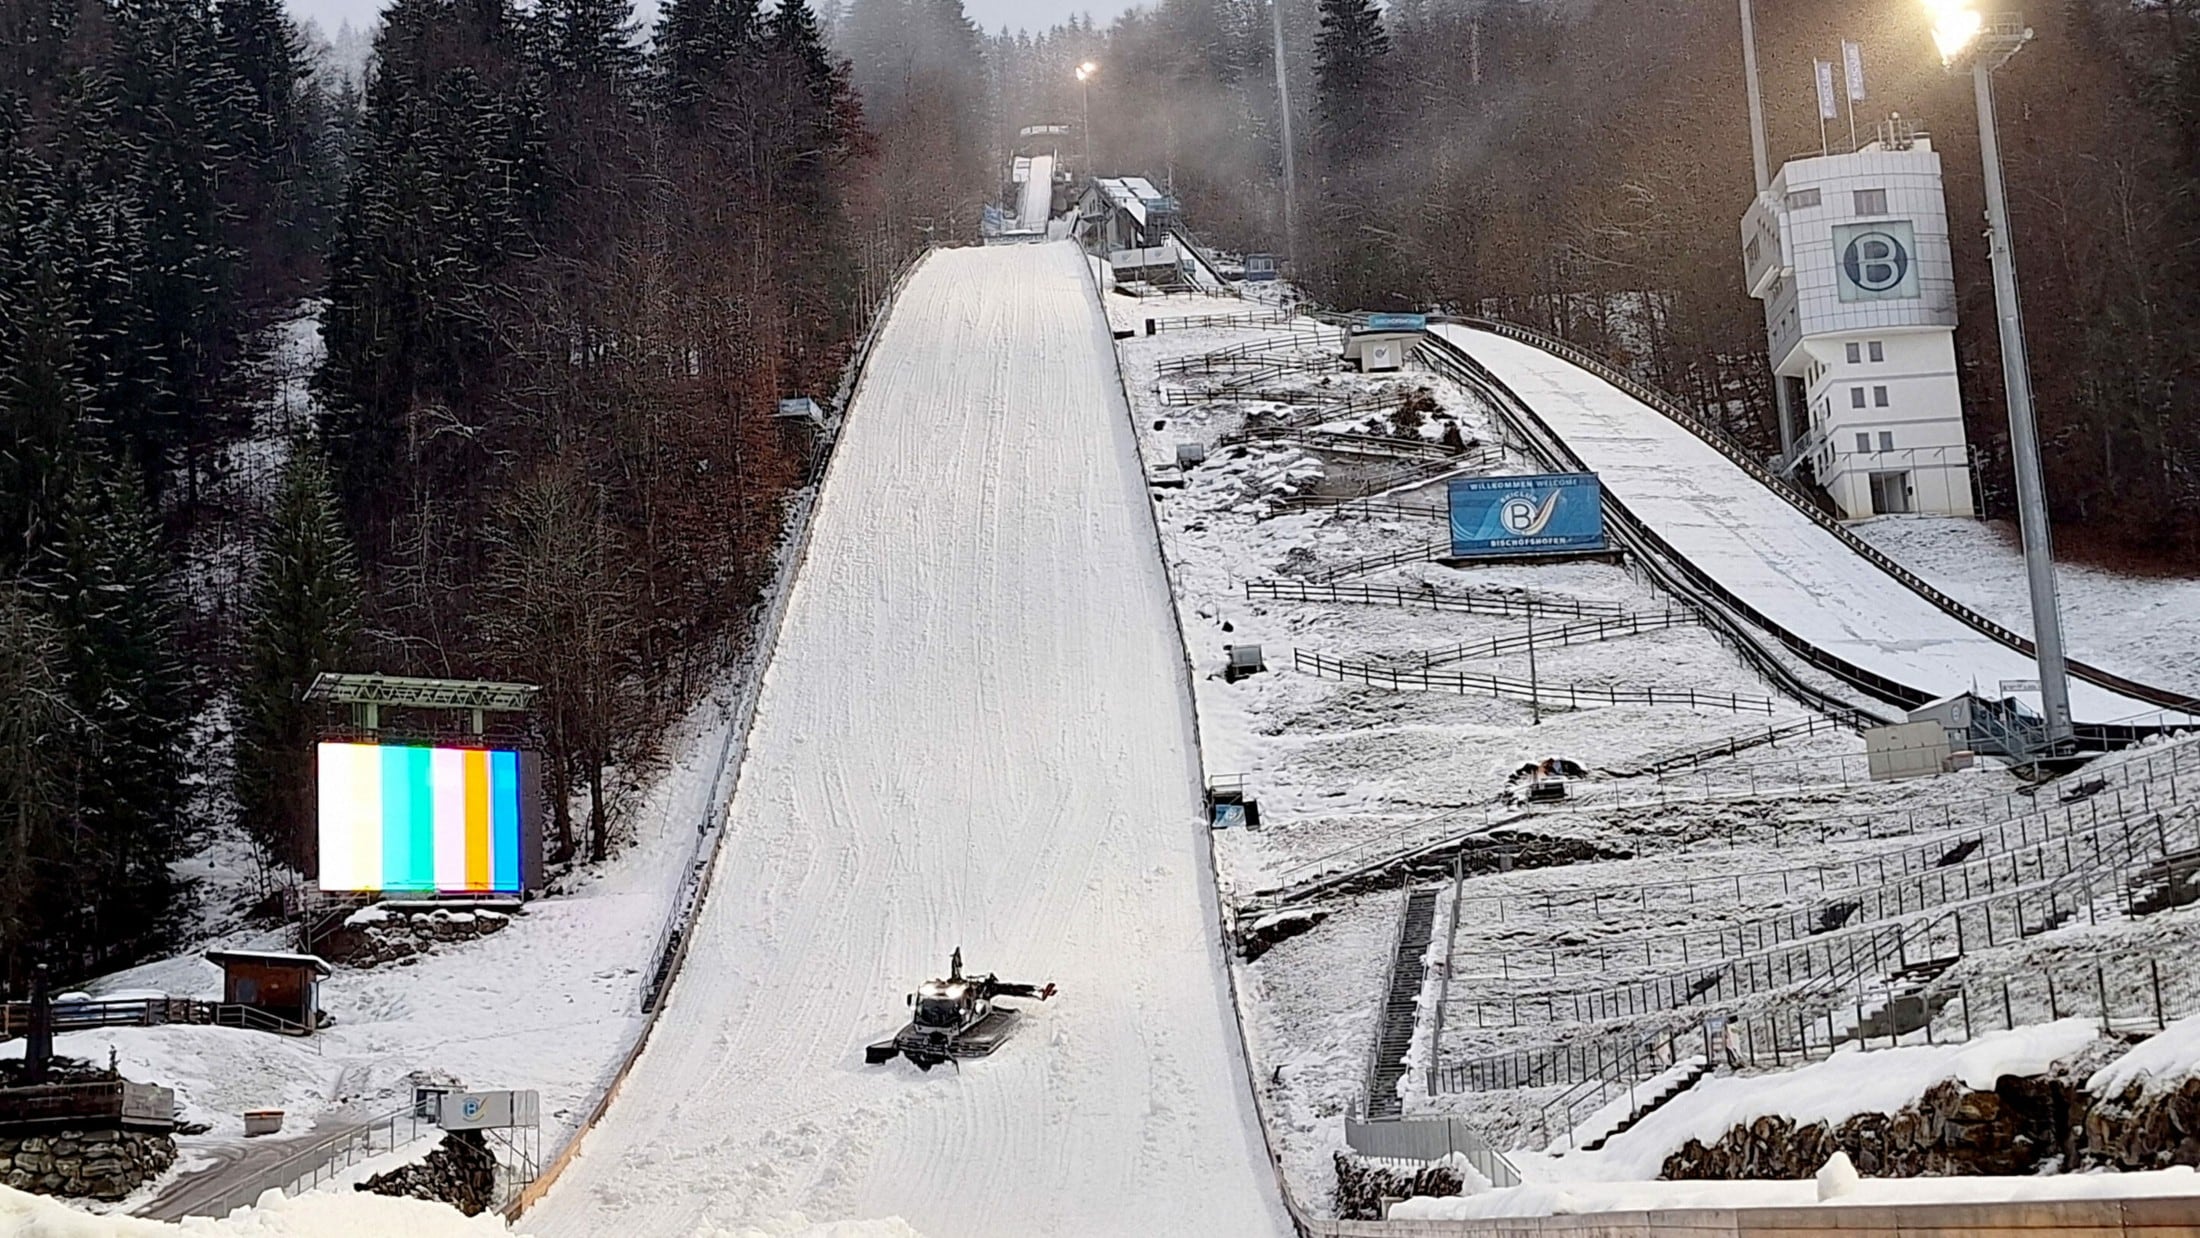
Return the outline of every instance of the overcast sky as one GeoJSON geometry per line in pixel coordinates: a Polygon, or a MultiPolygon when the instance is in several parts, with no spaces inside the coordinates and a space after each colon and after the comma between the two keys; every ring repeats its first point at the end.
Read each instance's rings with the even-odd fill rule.
{"type": "MultiPolygon", "coordinates": [[[[1089,14],[1103,25],[1134,5],[1135,0],[965,0],[966,12],[988,34],[1003,28],[1036,30],[1048,28],[1074,14],[1089,14]]],[[[363,29],[388,0],[288,0],[289,9],[296,17],[314,21],[331,35],[346,21],[363,29]]],[[[654,18],[657,0],[636,0],[645,22],[654,18]]]]}

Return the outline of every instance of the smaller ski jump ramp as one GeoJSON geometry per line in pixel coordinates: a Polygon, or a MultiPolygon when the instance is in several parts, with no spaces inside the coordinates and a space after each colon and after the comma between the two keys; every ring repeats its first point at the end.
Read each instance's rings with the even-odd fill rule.
{"type": "Polygon", "coordinates": [[[572,1165],[517,1228],[540,1238],[679,1238],[804,1214],[815,1222],[900,1217],[929,1238],[1182,1235],[1271,1238],[1291,1232],[1247,1082],[1218,934],[1183,659],[1105,319],[1076,246],[1051,244],[942,251],[925,261],[896,302],[848,417],[760,698],[709,898],[651,1041],[572,1165]],[[864,1048],[908,1019],[903,993],[944,970],[956,945],[972,969],[1061,986],[996,1054],[961,1069],[864,1065],[864,1048]]]}
{"type": "Polygon", "coordinates": [[[1030,161],[1028,177],[1022,187],[1017,225],[1019,233],[1045,234],[1052,212],[1054,170],[1055,160],[1052,155],[1034,156],[1030,161]]]}
{"type": "MultiPolygon", "coordinates": [[[[2036,680],[2034,660],[1955,617],[1859,554],[1687,428],[1603,379],[1535,345],[1471,327],[1448,323],[1431,329],[1478,361],[1527,405],[1625,506],[1685,558],[1768,618],[1809,644],[1861,668],[1938,697],[1973,691],[1992,697],[2004,680],[2036,680]]],[[[2070,683],[2073,717],[2079,723],[2102,724],[2161,714],[2161,705],[2075,679],[2070,683]]]]}

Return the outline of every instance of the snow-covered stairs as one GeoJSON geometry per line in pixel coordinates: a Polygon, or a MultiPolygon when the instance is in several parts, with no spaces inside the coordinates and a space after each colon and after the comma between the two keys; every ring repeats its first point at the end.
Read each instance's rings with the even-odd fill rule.
{"type": "Polygon", "coordinates": [[[1691,1057],[1679,1069],[1654,1080],[1656,1090],[1641,1098],[1629,1112],[1610,1130],[1581,1145],[1582,1151],[1597,1151],[1604,1147],[1610,1140],[1627,1131],[1677,1096],[1690,1089],[1709,1073],[1709,1064],[1701,1057],[1691,1057]]]}
{"type": "Polygon", "coordinates": [[[1405,1059],[1416,1031],[1419,999],[1424,983],[1424,959],[1432,937],[1438,898],[1436,889],[1416,889],[1408,894],[1396,943],[1388,991],[1378,1025],[1374,1061],[1369,1075],[1368,1117],[1373,1118],[1400,1116],[1403,1107],[1397,1086],[1406,1072],[1405,1059]]]}

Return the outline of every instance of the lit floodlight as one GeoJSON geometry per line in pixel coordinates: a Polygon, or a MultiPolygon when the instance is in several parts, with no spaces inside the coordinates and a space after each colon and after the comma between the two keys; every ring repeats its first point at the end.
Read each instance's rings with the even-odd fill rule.
{"type": "Polygon", "coordinates": [[[1095,62],[1087,61],[1077,67],[1076,74],[1077,80],[1083,82],[1097,74],[1099,67],[1095,62]]]}
{"type": "Polygon", "coordinates": [[[1933,36],[1936,47],[1945,63],[1953,63],[1971,49],[1985,29],[1984,18],[1969,0],[1923,0],[1933,22],[1933,36]]]}

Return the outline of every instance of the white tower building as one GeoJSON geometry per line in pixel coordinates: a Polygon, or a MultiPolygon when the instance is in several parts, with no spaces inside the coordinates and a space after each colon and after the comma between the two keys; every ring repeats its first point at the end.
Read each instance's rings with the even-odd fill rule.
{"type": "Polygon", "coordinates": [[[1952,255],[1940,160],[1927,139],[1898,119],[1881,125],[1876,139],[1854,152],[1788,161],[1741,221],[1748,292],[1764,302],[1773,369],[1804,424],[1783,427],[1782,471],[1807,476],[1826,490],[1845,519],[1909,512],[1972,516],[1975,509],[1954,348],[1957,319],[1952,255]]]}

